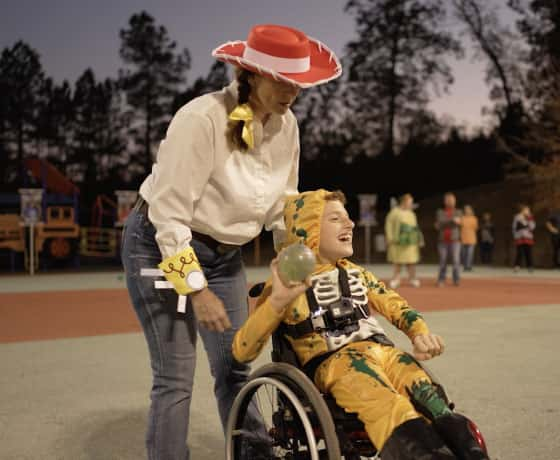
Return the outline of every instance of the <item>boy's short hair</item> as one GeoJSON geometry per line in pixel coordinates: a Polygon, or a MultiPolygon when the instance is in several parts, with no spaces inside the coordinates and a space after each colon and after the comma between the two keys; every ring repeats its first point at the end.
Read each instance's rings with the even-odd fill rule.
{"type": "Polygon", "coordinates": [[[343,192],[339,190],[336,190],[329,193],[325,196],[325,201],[340,201],[343,205],[347,205],[347,200],[343,192]]]}

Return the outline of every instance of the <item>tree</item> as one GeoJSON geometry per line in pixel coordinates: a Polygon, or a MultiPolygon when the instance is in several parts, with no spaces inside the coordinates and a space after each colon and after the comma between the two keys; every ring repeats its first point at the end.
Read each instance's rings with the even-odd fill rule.
{"type": "Polygon", "coordinates": [[[535,101],[543,102],[546,98],[548,93],[557,91],[555,86],[560,76],[560,3],[556,0],[508,0],[509,6],[520,15],[517,25],[520,32],[525,38],[530,48],[528,59],[530,67],[528,81],[539,83],[530,86],[528,95],[535,101]]]}
{"type": "Polygon", "coordinates": [[[229,83],[230,79],[228,75],[228,70],[226,64],[220,61],[216,61],[212,66],[208,74],[205,78],[201,77],[197,78],[192,86],[188,88],[183,92],[177,95],[174,100],[172,112],[170,113],[175,113],[179,108],[193,99],[207,93],[220,90],[229,83]]]}
{"type": "Polygon", "coordinates": [[[526,82],[524,94],[527,104],[521,128],[517,130],[517,134],[507,139],[498,139],[500,149],[508,154],[512,161],[509,167],[511,173],[520,170],[524,173],[533,171],[538,175],[543,169],[549,168],[551,163],[557,161],[559,153],[558,124],[560,120],[559,106],[560,96],[560,86],[558,82],[560,77],[560,5],[557,0],[509,0],[508,5],[521,17],[517,22],[518,30],[525,39],[529,48],[525,61],[527,65],[526,82]]]}
{"type": "Polygon", "coordinates": [[[467,33],[476,47],[478,56],[487,59],[486,79],[487,83],[499,82],[491,88],[490,98],[505,103],[505,108],[497,107],[496,111],[502,120],[510,120],[516,116],[519,117],[518,109],[521,103],[522,78],[519,64],[521,52],[516,45],[517,40],[513,33],[499,21],[497,11],[490,6],[487,2],[479,0],[453,0],[455,13],[459,20],[465,27],[467,33]]]}
{"type": "Polygon", "coordinates": [[[37,142],[44,146],[46,151],[46,156],[57,166],[61,166],[65,162],[72,135],[72,122],[74,114],[72,103],[72,91],[68,81],[63,81],[61,85],[56,85],[51,78],[46,78],[40,96],[38,119],[38,123],[37,142]]]}
{"type": "Polygon", "coordinates": [[[86,184],[96,184],[108,177],[111,169],[118,160],[117,156],[124,150],[125,144],[122,139],[122,121],[120,117],[119,96],[116,83],[109,79],[98,83],[92,69],[87,69],[76,82],[73,100],[74,112],[72,154],[68,161],[72,174],[78,181],[82,181],[86,184]]]}
{"type": "Polygon", "coordinates": [[[4,49],[0,57],[0,84],[3,126],[3,147],[11,152],[15,151],[19,172],[19,174],[23,174],[23,163],[25,154],[33,149],[32,141],[36,138],[39,108],[41,95],[45,82],[44,74],[38,53],[22,41],[17,41],[13,47],[4,49]]]}
{"type": "Polygon", "coordinates": [[[459,57],[463,54],[459,42],[443,29],[446,15],[445,6],[439,0],[349,0],[345,9],[355,17],[358,38],[346,46],[345,66],[348,70],[346,99],[353,112],[353,125],[361,140],[361,147],[370,154],[380,153],[385,156],[394,156],[399,135],[397,128],[398,123],[406,124],[406,120],[411,120],[418,111],[424,111],[429,99],[427,87],[431,83],[436,91],[446,90],[453,80],[450,67],[445,60],[449,55],[459,57]]]}
{"type": "Polygon", "coordinates": [[[126,101],[130,108],[129,115],[132,124],[130,131],[134,141],[143,151],[140,160],[145,172],[149,171],[153,160],[152,153],[154,146],[163,136],[171,114],[173,101],[185,79],[185,72],[190,68],[190,56],[188,50],[176,51],[177,44],[169,38],[166,28],[155,24],[153,17],[144,11],[132,16],[129,21],[129,28],[120,31],[121,44],[120,55],[127,67],[120,71],[121,86],[126,94],[126,101]]]}

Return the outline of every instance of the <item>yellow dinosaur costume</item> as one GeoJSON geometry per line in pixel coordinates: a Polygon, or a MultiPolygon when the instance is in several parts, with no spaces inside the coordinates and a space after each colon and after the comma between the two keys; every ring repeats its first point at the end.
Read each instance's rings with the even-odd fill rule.
{"type": "MultiPolygon", "coordinates": [[[[339,282],[339,270],[346,270],[353,305],[361,312],[351,332],[335,335],[319,328],[300,336],[286,335],[305,370],[311,364],[316,364],[312,371],[315,383],[322,392],[331,392],[339,405],[349,412],[355,412],[363,422],[370,438],[379,451],[394,429],[406,421],[421,417],[409,399],[409,394],[419,396],[430,394],[429,409],[434,417],[450,411],[442,400],[434,397],[430,378],[412,356],[394,347],[384,334],[383,329],[369,312],[368,304],[406,334],[412,340],[414,336],[429,333],[428,328],[420,314],[411,308],[406,301],[395,292],[388,289],[367,270],[342,258],[336,265],[318,264],[312,276],[313,291],[320,307],[324,309],[335,300],[340,299],[343,290],[339,282]]],[[[312,314],[306,294],[301,295],[280,314],[269,304],[270,280],[258,301],[258,306],[235,336],[233,344],[233,354],[238,361],[245,362],[255,359],[270,336],[281,324],[289,330],[309,320],[312,314]]],[[[286,245],[296,242],[303,242],[317,254],[321,232],[320,226],[324,207],[330,191],[318,190],[288,198],[285,207],[284,216],[288,233],[286,245]]]]}

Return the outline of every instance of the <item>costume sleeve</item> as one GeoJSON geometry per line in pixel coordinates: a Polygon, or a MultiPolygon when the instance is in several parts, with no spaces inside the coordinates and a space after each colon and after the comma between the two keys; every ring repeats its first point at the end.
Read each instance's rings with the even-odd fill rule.
{"type": "Polygon", "coordinates": [[[268,283],[259,299],[257,308],[251,314],[244,324],[237,332],[234,338],[232,346],[233,357],[239,362],[250,362],[257,358],[267,341],[283,319],[285,313],[280,313],[270,305],[270,286],[268,283]]]}
{"type": "Polygon", "coordinates": [[[190,243],[192,236],[190,228],[195,203],[200,197],[213,169],[214,158],[213,127],[210,119],[205,116],[182,110],[178,112],[172,121],[158,151],[152,191],[150,198],[149,217],[156,229],[156,240],[164,259],[158,266],[162,269],[167,280],[172,283],[177,293],[185,295],[204,288],[207,283],[190,243]]]}
{"type": "Polygon", "coordinates": [[[416,335],[429,334],[429,328],[419,312],[410,307],[407,301],[394,291],[385,287],[384,283],[376,279],[374,275],[363,268],[362,272],[367,290],[368,299],[373,308],[382,315],[396,327],[406,334],[412,340],[416,335]]]}
{"type": "Polygon", "coordinates": [[[265,230],[273,232],[274,247],[277,251],[281,248],[282,244],[285,239],[285,234],[286,230],[283,215],[285,200],[287,196],[298,194],[299,170],[299,163],[300,151],[298,130],[296,124],[296,131],[292,156],[292,164],[284,193],[280,195],[272,207],[267,214],[265,222],[265,230]]]}

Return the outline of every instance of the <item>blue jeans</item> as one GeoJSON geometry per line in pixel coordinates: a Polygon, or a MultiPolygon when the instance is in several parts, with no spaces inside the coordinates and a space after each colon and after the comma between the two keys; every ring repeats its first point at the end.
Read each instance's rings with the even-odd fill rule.
{"type": "Polygon", "coordinates": [[[459,284],[460,276],[459,272],[460,266],[460,260],[461,242],[450,242],[452,243],[438,242],[439,262],[439,269],[438,282],[444,282],[446,278],[448,258],[451,258],[452,264],[452,270],[453,280],[455,284],[459,284]]]}
{"type": "Polygon", "coordinates": [[[143,329],[149,350],[153,380],[146,442],[149,460],[185,460],[190,458],[186,441],[189,423],[189,411],[192,393],[196,356],[197,330],[201,337],[208,356],[211,372],[214,379],[214,391],[223,428],[235,396],[248,379],[249,367],[234,360],[231,349],[233,337],[247,317],[247,284],[240,249],[220,255],[199,241],[192,240],[191,244],[197,254],[210,288],[224,303],[232,328],[223,333],[213,332],[198,327],[191,305],[188,300],[185,314],[177,312],[177,295],[173,289],[154,289],[154,277],[139,275],[142,268],[156,268],[163,258],[155,240],[155,228],[143,214],[132,211],[128,218],[123,232],[122,257],[129,292],[134,309],[143,329]]]}
{"type": "Polygon", "coordinates": [[[462,247],[462,259],[463,266],[465,270],[471,270],[473,265],[475,246],[476,245],[470,244],[463,244],[462,247]]]}

